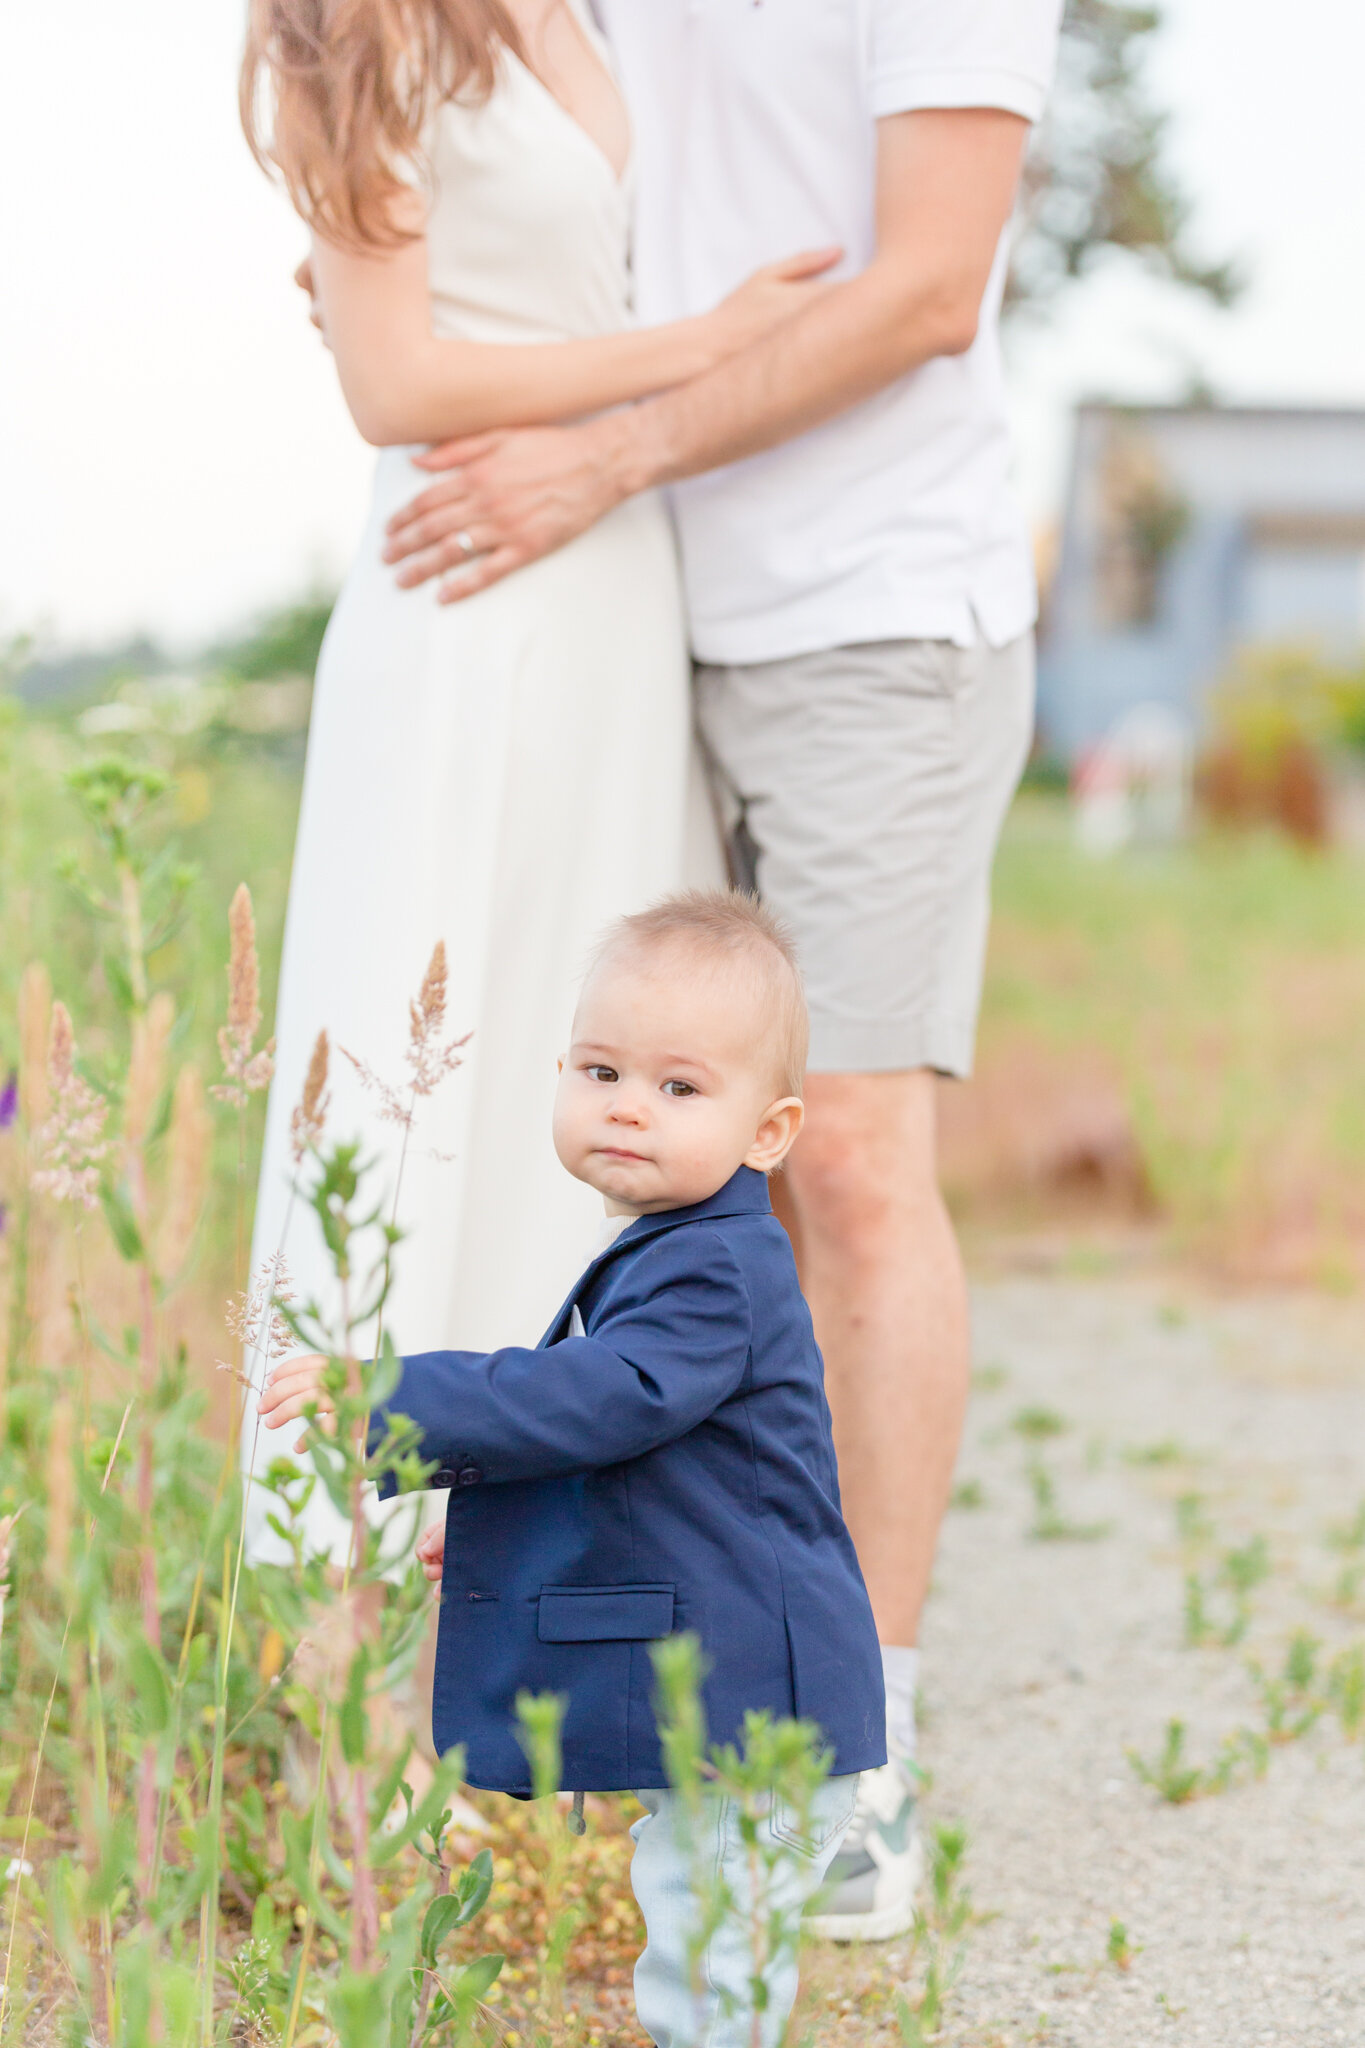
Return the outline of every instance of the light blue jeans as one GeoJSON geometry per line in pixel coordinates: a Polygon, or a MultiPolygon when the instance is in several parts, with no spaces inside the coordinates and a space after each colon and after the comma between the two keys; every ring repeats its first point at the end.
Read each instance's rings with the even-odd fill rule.
{"type": "MultiPolygon", "coordinates": [[[[647,1942],[635,1968],[634,1983],[639,2022],[658,2048],[751,2048],[754,1961],[746,1913],[753,1895],[749,1853],[741,1839],[737,1803],[715,1795],[706,1798],[698,1826],[689,1829],[685,1809],[675,1792],[650,1789],[636,1793],[647,1812],[633,1827],[632,1886],[645,1921],[647,1942]],[[700,1959],[700,1985],[694,1985],[691,1947],[702,1915],[694,1890],[699,1876],[704,1887],[721,1879],[738,1906],[713,1935],[700,1959]]],[[[768,1994],[760,2034],[763,2048],[777,2048],[799,1988],[796,1943],[803,1908],[820,1885],[852,1818],[858,1782],[857,1774],[828,1779],[816,1793],[805,1819],[778,1804],[763,1819],[759,1839],[778,1853],[762,1904],[765,1923],[776,1912],[787,1932],[762,1975],[768,1994]]]]}

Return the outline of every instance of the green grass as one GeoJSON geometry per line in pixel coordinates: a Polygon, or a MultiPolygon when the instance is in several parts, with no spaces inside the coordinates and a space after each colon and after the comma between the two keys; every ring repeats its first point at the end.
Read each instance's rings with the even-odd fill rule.
{"type": "Polygon", "coordinates": [[[1156,1203],[1180,1249],[1268,1274],[1338,1283],[1358,1277],[1365,1240],[1365,1096],[1359,1085],[1359,1050],[1365,1036],[1365,865],[1355,852],[1307,854],[1275,835],[1198,836],[1178,847],[1097,861],[1073,845],[1065,807],[1053,798],[1026,794],[1011,814],[996,871],[994,923],[982,1021],[980,1066],[1009,1059],[1012,1045],[1043,1049],[1062,1069],[1079,1054],[1104,1060],[1129,1110],[1156,1203]]]}

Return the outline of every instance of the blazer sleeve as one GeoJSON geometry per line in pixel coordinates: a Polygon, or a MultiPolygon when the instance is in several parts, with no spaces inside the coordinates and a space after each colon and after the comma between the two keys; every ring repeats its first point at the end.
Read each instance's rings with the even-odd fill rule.
{"type": "Polygon", "coordinates": [[[408,1356],[386,1410],[418,1424],[423,1450],[461,1484],[516,1481],[571,1474],[640,1456],[694,1429],[738,1388],[747,1369],[751,1331],[750,1300],[741,1267],[720,1233],[686,1228],[650,1240],[614,1273],[607,1306],[593,1318],[592,1332],[538,1349],[511,1347],[488,1353],[445,1351],[408,1356]]]}

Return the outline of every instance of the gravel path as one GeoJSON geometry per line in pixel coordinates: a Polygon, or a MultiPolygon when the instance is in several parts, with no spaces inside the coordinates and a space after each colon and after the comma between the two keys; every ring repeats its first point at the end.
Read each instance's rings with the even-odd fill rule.
{"type": "MultiPolygon", "coordinates": [[[[1315,1673],[1281,1698],[1287,1724],[1312,1715],[1332,1659],[1365,1639],[1365,1527],[1354,1550],[1339,1540],[1365,1495],[1365,1367],[1359,1307],[1322,1298],[1179,1299],[1145,1283],[1006,1278],[976,1290],[977,1385],[960,1472],[966,1494],[949,1519],[924,1641],[922,1759],[933,1775],[929,1817],[968,1824],[965,1878],[977,1909],[942,2039],[965,2048],[1146,2048],[1165,2043],[1217,2048],[1318,2048],[1365,2044],[1365,1739],[1346,1741],[1341,1713],[1328,1706],[1305,1734],[1261,1748],[1238,1735],[1229,1787],[1174,1805],[1138,1780],[1125,1752],[1156,1756],[1170,1720],[1185,1722],[1190,1761],[1208,1766],[1238,1729],[1265,1740],[1268,1707],[1247,1660],[1279,1677],[1296,1630],[1318,1639],[1315,1673]],[[1185,1643],[1186,1574],[1198,1573],[1214,1630],[1225,1632],[1238,1610],[1226,1555],[1251,1583],[1240,1641],[1185,1643]],[[1129,1951],[1107,1958],[1112,1922],[1124,1927],[1129,1951]]],[[[903,1945],[813,1959],[821,2045],[899,2039],[889,2008],[897,1981],[916,1983],[922,1970],[903,1945]]]]}

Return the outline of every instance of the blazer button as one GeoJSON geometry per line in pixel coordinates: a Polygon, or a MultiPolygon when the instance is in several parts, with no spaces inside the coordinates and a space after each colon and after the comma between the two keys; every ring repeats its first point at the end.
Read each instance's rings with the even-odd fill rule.
{"type": "Polygon", "coordinates": [[[471,1464],[467,1464],[459,1470],[456,1476],[457,1481],[462,1487],[480,1482],[483,1476],[479,1468],[471,1464]]]}
{"type": "Polygon", "coordinates": [[[449,1488],[455,1484],[457,1475],[453,1469],[444,1466],[437,1469],[432,1475],[430,1485],[433,1489],[440,1488],[449,1488]]]}

